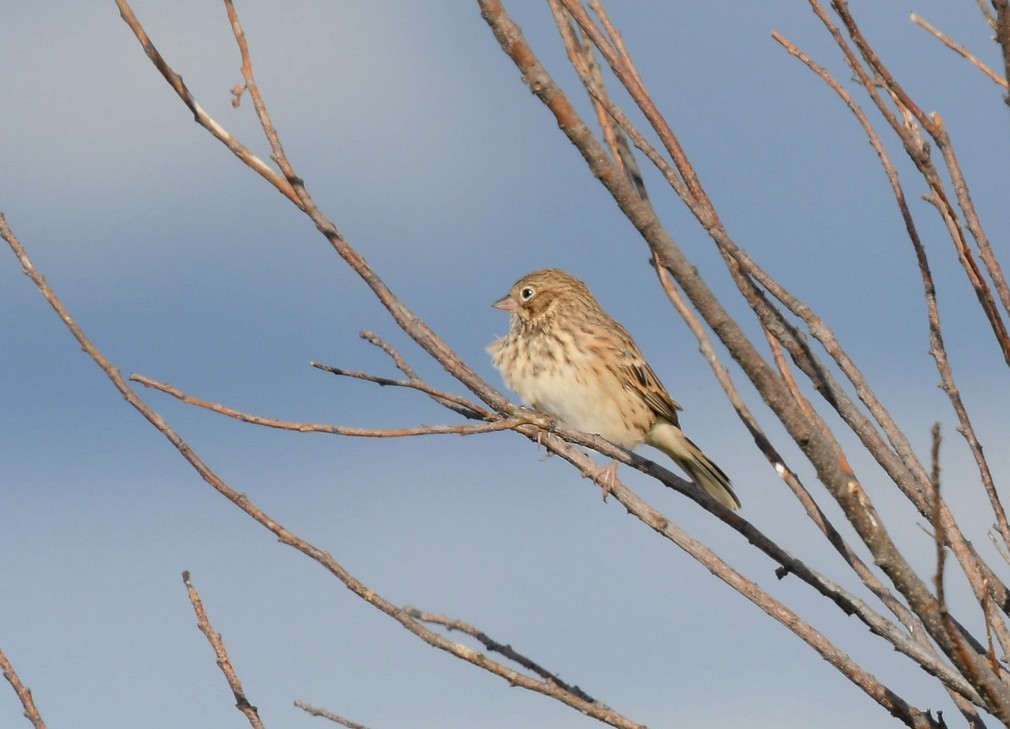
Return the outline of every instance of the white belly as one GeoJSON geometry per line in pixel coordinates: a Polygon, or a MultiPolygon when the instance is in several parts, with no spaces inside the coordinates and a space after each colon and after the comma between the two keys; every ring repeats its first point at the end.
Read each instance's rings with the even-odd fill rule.
{"type": "Polygon", "coordinates": [[[572,362],[574,366],[563,373],[551,366],[516,367],[511,371],[503,371],[506,384],[524,400],[540,410],[581,431],[599,435],[625,448],[633,448],[644,441],[644,432],[630,428],[628,422],[641,422],[642,413],[626,411],[641,409],[642,405],[630,397],[613,374],[605,370],[600,375],[600,368],[588,366],[587,362],[572,362]]]}

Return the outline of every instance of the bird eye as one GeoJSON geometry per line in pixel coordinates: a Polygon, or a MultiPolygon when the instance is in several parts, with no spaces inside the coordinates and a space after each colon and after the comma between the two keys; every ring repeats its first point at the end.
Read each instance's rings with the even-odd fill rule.
{"type": "Polygon", "coordinates": [[[528,301],[534,296],[535,292],[533,288],[529,287],[524,287],[520,292],[520,296],[523,301],[528,301]]]}

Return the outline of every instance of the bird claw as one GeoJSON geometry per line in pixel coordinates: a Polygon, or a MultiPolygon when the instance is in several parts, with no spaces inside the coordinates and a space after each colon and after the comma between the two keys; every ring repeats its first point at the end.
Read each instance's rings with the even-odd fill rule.
{"type": "MultiPolygon", "coordinates": [[[[542,440],[545,432],[544,428],[537,431],[536,440],[537,445],[541,447],[546,447],[542,440]]],[[[551,416],[546,429],[548,433],[554,430],[558,423],[557,419],[551,416]]],[[[534,408],[535,412],[541,413],[541,411],[534,408]]],[[[547,454],[548,458],[551,454],[549,451],[547,454]]],[[[547,415],[546,413],[542,413],[543,414],[547,415]]]]}
{"type": "Polygon", "coordinates": [[[616,481],[616,473],[618,462],[616,459],[607,465],[599,468],[590,469],[586,474],[601,486],[603,502],[606,502],[608,497],[612,492],[616,481]]]}

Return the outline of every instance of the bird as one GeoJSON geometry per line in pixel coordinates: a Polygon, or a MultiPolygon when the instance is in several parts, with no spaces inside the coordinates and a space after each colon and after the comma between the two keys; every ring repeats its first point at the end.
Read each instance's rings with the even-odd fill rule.
{"type": "MultiPolygon", "coordinates": [[[[725,472],[682,432],[678,416],[679,404],[674,401],[626,329],[604,311],[587,286],[576,277],[558,268],[546,268],[524,275],[493,307],[511,313],[509,333],[491,343],[487,350],[508,387],[536,409],[582,432],[598,435],[629,451],[644,443],[663,451],[704,491],[731,510],[739,510],[740,503],[725,472]]],[[[604,469],[612,480],[617,467],[616,460],[604,469]]]]}

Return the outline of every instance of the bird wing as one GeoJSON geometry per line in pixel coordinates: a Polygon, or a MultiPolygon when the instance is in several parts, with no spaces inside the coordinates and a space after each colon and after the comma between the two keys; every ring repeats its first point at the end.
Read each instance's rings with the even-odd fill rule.
{"type": "Polygon", "coordinates": [[[650,408],[660,417],[675,425],[678,425],[677,411],[682,408],[670,395],[653,370],[629,333],[618,322],[611,320],[613,326],[619,334],[620,346],[619,351],[614,352],[624,376],[620,378],[626,387],[637,393],[650,408]]]}
{"type": "Polygon", "coordinates": [[[672,398],[647,362],[640,357],[629,357],[626,365],[626,369],[629,375],[627,381],[649,406],[660,416],[674,425],[678,424],[677,410],[681,409],[680,405],[672,398]]]}

